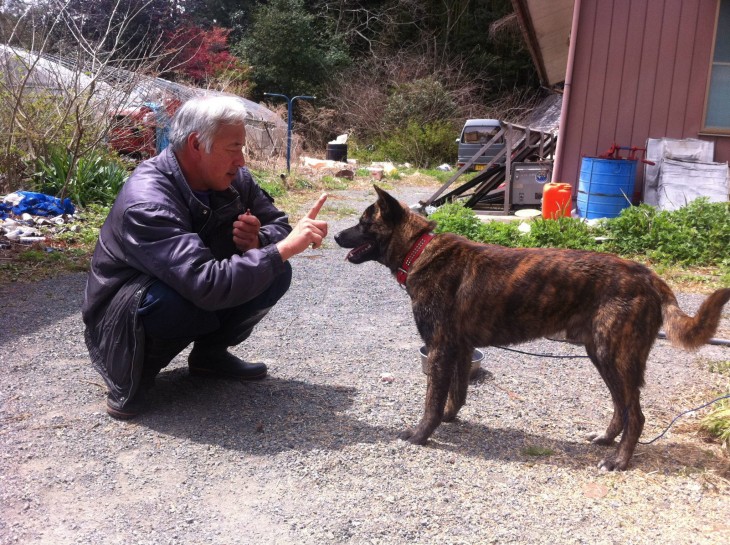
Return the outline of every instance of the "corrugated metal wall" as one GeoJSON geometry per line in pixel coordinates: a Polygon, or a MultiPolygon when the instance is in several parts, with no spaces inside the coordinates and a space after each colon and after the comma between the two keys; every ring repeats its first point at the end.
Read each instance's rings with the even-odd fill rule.
{"type": "MultiPolygon", "coordinates": [[[[614,142],[623,146],[645,147],[647,138],[701,138],[715,141],[715,161],[730,161],[730,138],[700,136],[717,13],[717,0],[582,0],[570,98],[565,124],[562,160],[562,181],[571,183],[577,189],[581,157],[603,154],[614,142]]],[[[643,168],[638,168],[637,193],[643,182],[643,168]]]]}

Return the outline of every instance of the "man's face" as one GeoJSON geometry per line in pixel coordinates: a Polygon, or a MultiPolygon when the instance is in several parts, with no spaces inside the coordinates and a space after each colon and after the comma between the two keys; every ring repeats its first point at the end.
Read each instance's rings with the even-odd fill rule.
{"type": "Polygon", "coordinates": [[[239,168],[245,165],[244,157],[242,148],[245,144],[245,127],[241,125],[221,125],[213,141],[210,152],[206,152],[201,143],[200,152],[200,161],[199,170],[204,188],[216,191],[226,190],[231,184],[239,168]]]}

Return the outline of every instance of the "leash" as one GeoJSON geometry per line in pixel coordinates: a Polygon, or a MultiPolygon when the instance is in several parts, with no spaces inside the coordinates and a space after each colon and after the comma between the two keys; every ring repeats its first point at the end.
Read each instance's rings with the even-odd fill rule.
{"type": "Polygon", "coordinates": [[[686,414],[697,411],[709,406],[722,400],[730,398],[730,394],[726,394],[700,406],[696,408],[687,410],[681,413],[675,417],[665,429],[665,430],[652,440],[648,441],[638,441],[638,443],[643,445],[647,445],[651,444],[666,434],[666,433],[678,419],[686,414]]]}
{"type": "MultiPolygon", "coordinates": [[[[638,443],[644,445],[648,445],[653,443],[665,435],[678,419],[687,414],[695,412],[721,401],[730,398],[730,393],[729,393],[712,400],[698,407],[687,410],[677,415],[661,433],[649,441],[643,441],[639,440],[638,443]]],[[[573,355],[537,354],[509,348],[502,346],[495,346],[493,347],[508,351],[528,355],[540,357],[564,359],[587,358],[589,356],[573,355]]],[[[628,416],[625,412],[624,419],[628,416]]]]}

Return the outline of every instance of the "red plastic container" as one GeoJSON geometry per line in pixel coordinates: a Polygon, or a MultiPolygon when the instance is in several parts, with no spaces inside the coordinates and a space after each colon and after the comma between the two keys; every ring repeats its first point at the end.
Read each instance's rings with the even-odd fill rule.
{"type": "Polygon", "coordinates": [[[572,191],[571,185],[567,183],[555,182],[550,182],[545,184],[543,188],[542,211],[543,218],[548,219],[555,219],[561,217],[569,216],[571,211],[572,191]]]}

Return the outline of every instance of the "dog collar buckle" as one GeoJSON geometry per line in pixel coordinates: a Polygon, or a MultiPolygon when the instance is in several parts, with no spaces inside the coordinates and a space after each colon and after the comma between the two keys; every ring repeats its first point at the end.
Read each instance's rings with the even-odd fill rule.
{"type": "Polygon", "coordinates": [[[410,268],[423,251],[428,243],[436,236],[432,233],[424,233],[417,241],[406,256],[401,267],[398,268],[396,275],[396,279],[401,286],[405,288],[405,285],[410,268]]]}

